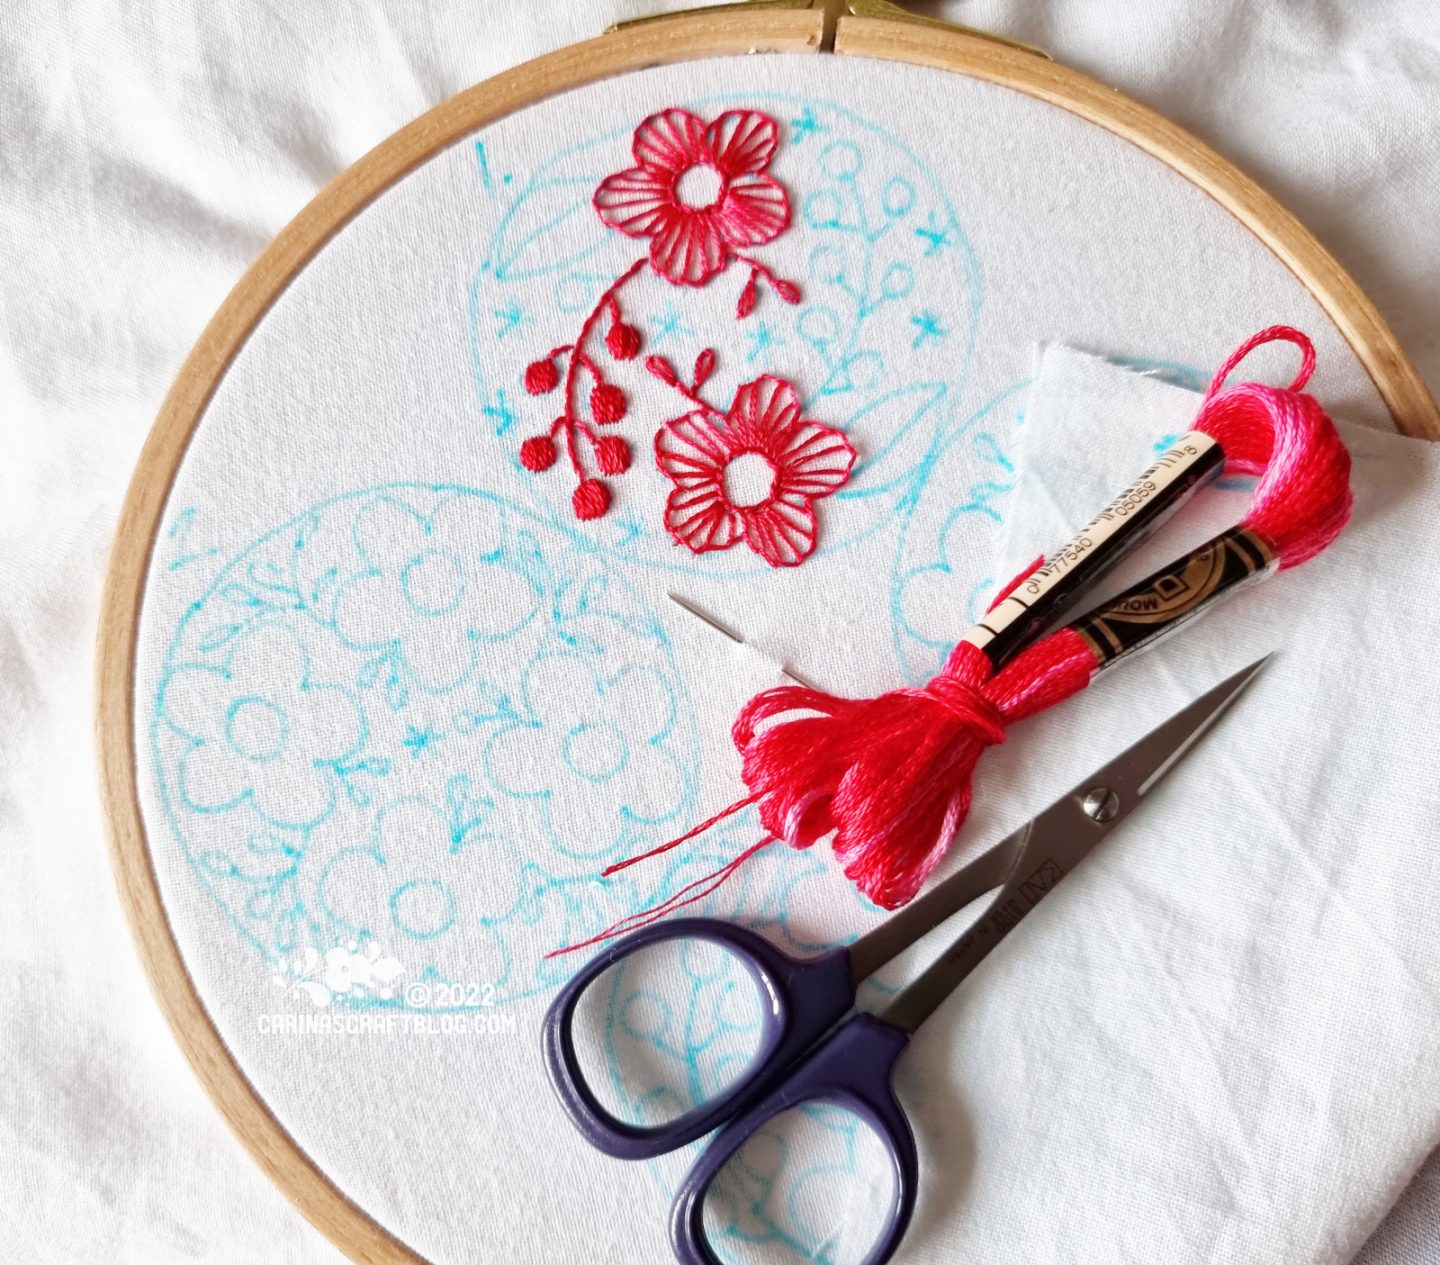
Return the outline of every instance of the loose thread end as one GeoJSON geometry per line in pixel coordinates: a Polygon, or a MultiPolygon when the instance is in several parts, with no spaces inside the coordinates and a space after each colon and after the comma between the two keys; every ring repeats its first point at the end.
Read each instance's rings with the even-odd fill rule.
{"type": "Polygon", "coordinates": [[[650,850],[611,864],[601,872],[601,877],[608,877],[640,862],[665,853],[705,832],[714,825],[737,812],[755,803],[762,796],[759,791],[745,798],[735,802],[697,825],[685,833],[650,850]]]}
{"type": "Polygon", "coordinates": [[[638,930],[660,920],[668,914],[704,899],[715,891],[747,860],[758,851],[777,841],[775,836],[767,836],[743,851],[720,869],[687,884],[658,906],[624,917],[591,938],[545,953],[545,959],[555,958],[610,940],[628,932],[638,930]]]}

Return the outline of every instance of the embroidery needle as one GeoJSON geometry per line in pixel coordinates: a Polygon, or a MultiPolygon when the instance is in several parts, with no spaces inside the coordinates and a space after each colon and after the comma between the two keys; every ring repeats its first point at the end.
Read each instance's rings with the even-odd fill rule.
{"type": "MultiPolygon", "coordinates": [[[[736,644],[743,645],[748,644],[744,636],[689,600],[671,591],[667,595],[677,606],[721,633],[736,644]]],[[[765,655],[768,660],[775,664],[779,671],[791,680],[807,688],[819,690],[819,687],[793,670],[787,665],[773,658],[773,656],[765,655]]]]}

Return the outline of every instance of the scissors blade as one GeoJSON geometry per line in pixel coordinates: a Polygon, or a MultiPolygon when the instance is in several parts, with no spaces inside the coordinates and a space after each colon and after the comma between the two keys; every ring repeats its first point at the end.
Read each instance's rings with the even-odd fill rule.
{"type": "Polygon", "coordinates": [[[937,926],[944,904],[954,913],[976,895],[976,883],[997,874],[994,900],[974,924],[880,1015],[882,1021],[912,1032],[1022,919],[1141,802],[1153,787],[1187,754],[1255,678],[1270,656],[1266,656],[1217,684],[1096,771],[983,856],[925,897],[929,927],[937,926]]]}
{"type": "Polygon", "coordinates": [[[1082,785],[1047,809],[1046,813],[1074,803],[1096,788],[1108,788],[1118,799],[1097,817],[1095,807],[1085,809],[1088,815],[1111,828],[1121,822],[1217,721],[1261,671],[1271,656],[1266,655],[1214,686],[1089,776],[1082,785]]]}

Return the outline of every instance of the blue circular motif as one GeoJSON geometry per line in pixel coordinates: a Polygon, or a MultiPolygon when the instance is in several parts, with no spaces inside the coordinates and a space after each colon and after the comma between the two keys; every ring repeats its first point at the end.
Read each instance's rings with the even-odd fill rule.
{"type": "Polygon", "coordinates": [[[455,896],[445,884],[436,879],[414,879],[403,883],[394,889],[390,897],[390,905],[396,924],[416,939],[428,939],[441,935],[453,926],[457,912],[455,896]]]}
{"type": "Polygon", "coordinates": [[[563,747],[566,764],[579,776],[593,782],[605,782],[617,775],[628,764],[629,752],[625,737],[613,723],[582,723],[571,729],[564,739],[563,747]]]}
{"type": "Polygon", "coordinates": [[[289,738],[290,719],[280,706],[268,699],[251,696],[237,698],[230,704],[225,713],[225,736],[231,747],[244,759],[257,763],[266,763],[279,757],[284,750],[289,738]]]}
{"type": "Polygon", "coordinates": [[[463,563],[448,551],[430,549],[417,554],[403,566],[400,576],[401,588],[408,602],[419,613],[425,616],[438,616],[451,614],[458,608],[465,594],[466,588],[463,563]]]}

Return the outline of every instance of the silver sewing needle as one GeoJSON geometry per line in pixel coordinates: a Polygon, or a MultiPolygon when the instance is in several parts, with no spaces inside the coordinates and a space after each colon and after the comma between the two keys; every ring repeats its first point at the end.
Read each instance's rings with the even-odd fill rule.
{"type": "MultiPolygon", "coordinates": [[[[747,644],[743,635],[685,598],[671,592],[666,595],[682,609],[718,631],[737,644],[742,645],[747,644]]],[[[770,656],[765,656],[775,663],[781,673],[798,684],[818,691],[820,687],[809,681],[785,664],[775,660],[770,656]]]]}

